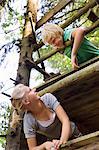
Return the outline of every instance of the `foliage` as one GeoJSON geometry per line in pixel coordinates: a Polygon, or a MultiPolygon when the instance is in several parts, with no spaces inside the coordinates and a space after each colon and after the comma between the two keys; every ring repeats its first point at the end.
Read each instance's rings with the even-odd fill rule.
{"type": "MultiPolygon", "coordinates": [[[[54,55],[47,60],[50,62],[50,63],[53,69],[58,68],[59,72],[63,73],[64,72],[69,72],[71,69],[71,64],[70,59],[62,54],[58,53],[54,55]]],[[[51,52],[52,48],[51,46],[47,46],[45,47],[40,49],[41,56],[48,53],[49,52],[51,52]]]]}
{"type": "Polygon", "coordinates": [[[0,111],[1,109],[0,116],[0,134],[1,138],[0,136],[0,142],[2,145],[2,147],[4,147],[6,142],[6,139],[5,139],[8,132],[9,119],[10,115],[10,108],[7,103],[3,102],[5,103],[1,102],[3,103],[0,103],[0,111]]]}
{"type": "Polygon", "coordinates": [[[1,139],[0,137],[0,146],[2,146],[2,148],[5,148],[6,140],[3,136],[1,139]]]}
{"type": "Polygon", "coordinates": [[[8,104],[4,103],[1,103],[0,107],[1,113],[0,114],[0,118],[2,118],[2,122],[0,124],[0,133],[1,135],[5,135],[6,132],[7,134],[8,125],[10,113],[10,106],[9,108],[8,104]]]}

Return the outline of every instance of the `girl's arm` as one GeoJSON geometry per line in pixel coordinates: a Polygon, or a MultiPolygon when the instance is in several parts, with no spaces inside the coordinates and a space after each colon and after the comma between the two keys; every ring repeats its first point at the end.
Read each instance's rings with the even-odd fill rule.
{"type": "Polygon", "coordinates": [[[43,143],[44,144],[42,144],[38,146],[37,147],[37,142],[35,137],[31,138],[28,138],[27,141],[29,149],[30,150],[46,150],[44,149],[50,150],[51,148],[52,146],[53,148],[53,142],[48,141],[43,143]]]}
{"type": "Polygon", "coordinates": [[[71,134],[71,128],[69,119],[65,111],[64,110],[61,105],[58,105],[58,106],[55,111],[57,115],[57,116],[61,122],[62,124],[62,128],[60,140],[53,140],[54,146],[55,144],[56,149],[58,149],[59,145],[67,142],[71,134]]]}

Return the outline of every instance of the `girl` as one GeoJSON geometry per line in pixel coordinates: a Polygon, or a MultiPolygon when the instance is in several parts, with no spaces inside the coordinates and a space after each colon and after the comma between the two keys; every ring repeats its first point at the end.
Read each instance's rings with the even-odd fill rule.
{"type": "MultiPolygon", "coordinates": [[[[50,93],[47,93],[41,97],[39,97],[35,89],[31,90],[29,87],[22,84],[17,84],[12,94],[13,101],[12,99],[12,104],[17,111],[21,111],[25,111],[24,120],[24,129],[25,137],[26,137],[29,149],[30,150],[41,150],[45,149],[48,150],[54,147],[55,150],[59,149],[60,144],[66,143],[71,136],[74,135],[75,137],[79,137],[81,135],[79,131],[73,122],[70,122],[70,121],[66,113],[60,104],[55,96],[50,93]],[[47,137],[48,141],[47,141],[40,145],[37,145],[37,141],[36,136],[37,133],[44,135],[47,137]]],[[[11,126],[13,127],[13,123],[11,126]]]]}

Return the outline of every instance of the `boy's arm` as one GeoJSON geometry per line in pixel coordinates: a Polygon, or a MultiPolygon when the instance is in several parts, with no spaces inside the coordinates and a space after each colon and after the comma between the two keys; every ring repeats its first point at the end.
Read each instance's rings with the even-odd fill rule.
{"type": "Polygon", "coordinates": [[[78,50],[84,38],[84,37],[86,30],[85,28],[77,28],[72,32],[72,36],[74,40],[73,45],[71,56],[71,61],[73,69],[75,70],[79,68],[77,60],[77,56],[76,58],[78,50]]]}

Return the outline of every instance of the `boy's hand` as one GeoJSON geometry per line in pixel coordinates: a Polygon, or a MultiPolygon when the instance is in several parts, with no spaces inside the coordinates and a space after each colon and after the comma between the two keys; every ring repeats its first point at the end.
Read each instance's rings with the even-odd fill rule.
{"type": "Polygon", "coordinates": [[[71,56],[71,59],[72,67],[74,70],[78,70],[79,69],[78,62],[76,55],[72,55],[74,56],[71,56]]]}

